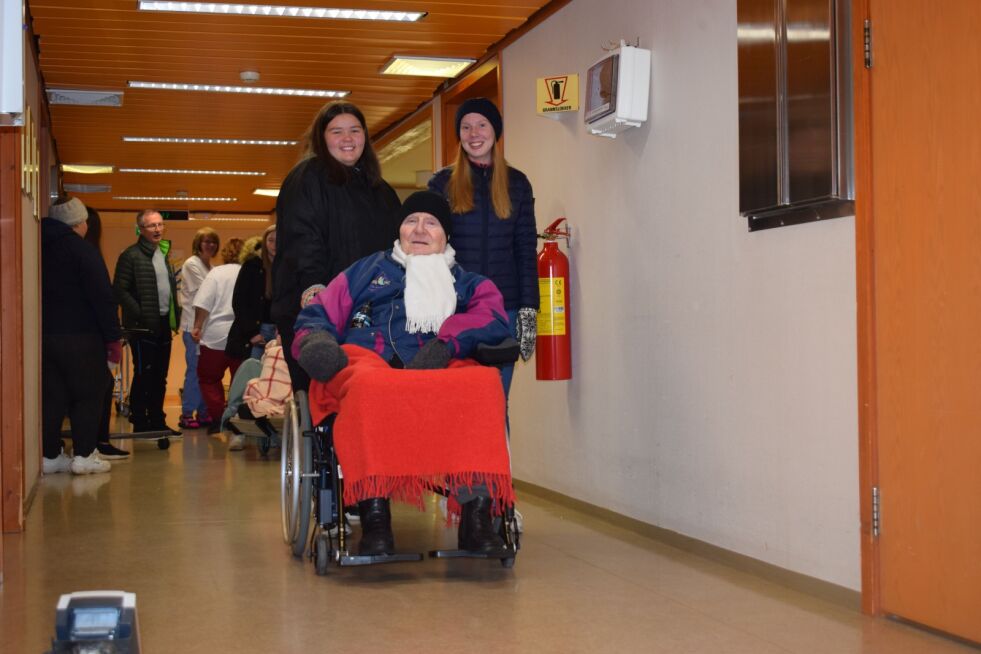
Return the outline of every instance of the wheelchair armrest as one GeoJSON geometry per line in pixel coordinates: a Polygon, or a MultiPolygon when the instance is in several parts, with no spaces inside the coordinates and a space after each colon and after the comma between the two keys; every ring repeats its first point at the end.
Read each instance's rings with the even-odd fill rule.
{"type": "Polygon", "coordinates": [[[509,337],[497,345],[479,344],[475,349],[473,356],[474,360],[483,365],[500,367],[513,364],[518,360],[520,353],[520,346],[516,339],[509,337]]]}

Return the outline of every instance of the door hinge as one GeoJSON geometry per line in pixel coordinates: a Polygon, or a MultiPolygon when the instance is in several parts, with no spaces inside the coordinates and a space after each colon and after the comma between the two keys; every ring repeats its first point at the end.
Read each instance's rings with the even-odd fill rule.
{"type": "Polygon", "coordinates": [[[871,20],[867,18],[864,22],[864,65],[866,69],[870,69],[872,66],[872,33],[871,20]]]}
{"type": "Polygon", "coordinates": [[[880,492],[878,486],[872,486],[872,536],[876,538],[880,535],[880,492]]]}

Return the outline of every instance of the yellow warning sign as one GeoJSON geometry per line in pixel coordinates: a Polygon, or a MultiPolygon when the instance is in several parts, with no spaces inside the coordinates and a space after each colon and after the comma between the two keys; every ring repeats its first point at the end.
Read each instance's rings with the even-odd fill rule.
{"type": "Polygon", "coordinates": [[[548,114],[575,111],[579,110],[579,83],[578,74],[570,74],[541,78],[537,79],[536,86],[537,114],[548,114]]]}
{"type": "Polygon", "coordinates": [[[539,277],[540,293],[540,307],[537,317],[537,334],[543,336],[563,336],[567,334],[566,325],[565,279],[561,277],[539,277]]]}

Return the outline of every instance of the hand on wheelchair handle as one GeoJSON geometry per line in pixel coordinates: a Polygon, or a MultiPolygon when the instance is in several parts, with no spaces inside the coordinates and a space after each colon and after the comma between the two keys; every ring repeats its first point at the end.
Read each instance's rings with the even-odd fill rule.
{"type": "Polygon", "coordinates": [[[334,338],[328,333],[324,331],[315,331],[308,334],[300,341],[298,362],[312,379],[326,383],[348,364],[348,358],[334,338]]]}
{"type": "Polygon", "coordinates": [[[423,370],[442,369],[446,368],[449,364],[451,357],[450,352],[446,344],[438,339],[433,339],[422,346],[418,352],[405,367],[409,369],[423,370]]]}
{"type": "Polygon", "coordinates": [[[534,308],[524,307],[519,309],[517,317],[517,334],[520,347],[520,353],[522,360],[527,361],[532,355],[535,348],[537,332],[537,312],[534,308]]]}

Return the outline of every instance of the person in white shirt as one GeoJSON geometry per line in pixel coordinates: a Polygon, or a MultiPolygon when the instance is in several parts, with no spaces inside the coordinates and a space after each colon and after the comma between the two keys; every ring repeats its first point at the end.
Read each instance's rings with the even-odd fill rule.
{"type": "MultiPolygon", "coordinates": [[[[225,406],[223,380],[226,370],[230,370],[233,377],[241,361],[227,355],[225,349],[229,331],[234,319],[232,300],[235,285],[241,266],[237,261],[243,245],[242,239],[233,238],[221,250],[222,259],[227,263],[213,268],[204,279],[194,298],[193,305],[195,314],[191,334],[193,341],[199,345],[199,355],[197,369],[200,390],[210,416],[217,417],[222,416],[225,406]]],[[[220,422],[214,419],[208,427],[208,434],[220,433],[220,422]]]]}
{"type": "Polygon", "coordinates": [[[197,371],[198,361],[198,348],[191,335],[195,314],[193,303],[196,293],[212,267],[211,261],[218,253],[220,246],[220,238],[215,230],[206,227],[197,231],[192,242],[192,256],[188,257],[181,268],[179,296],[182,312],[180,325],[185,352],[186,369],[183,388],[181,396],[182,412],[178,426],[183,429],[195,429],[208,426],[212,421],[199,387],[197,371]]]}

